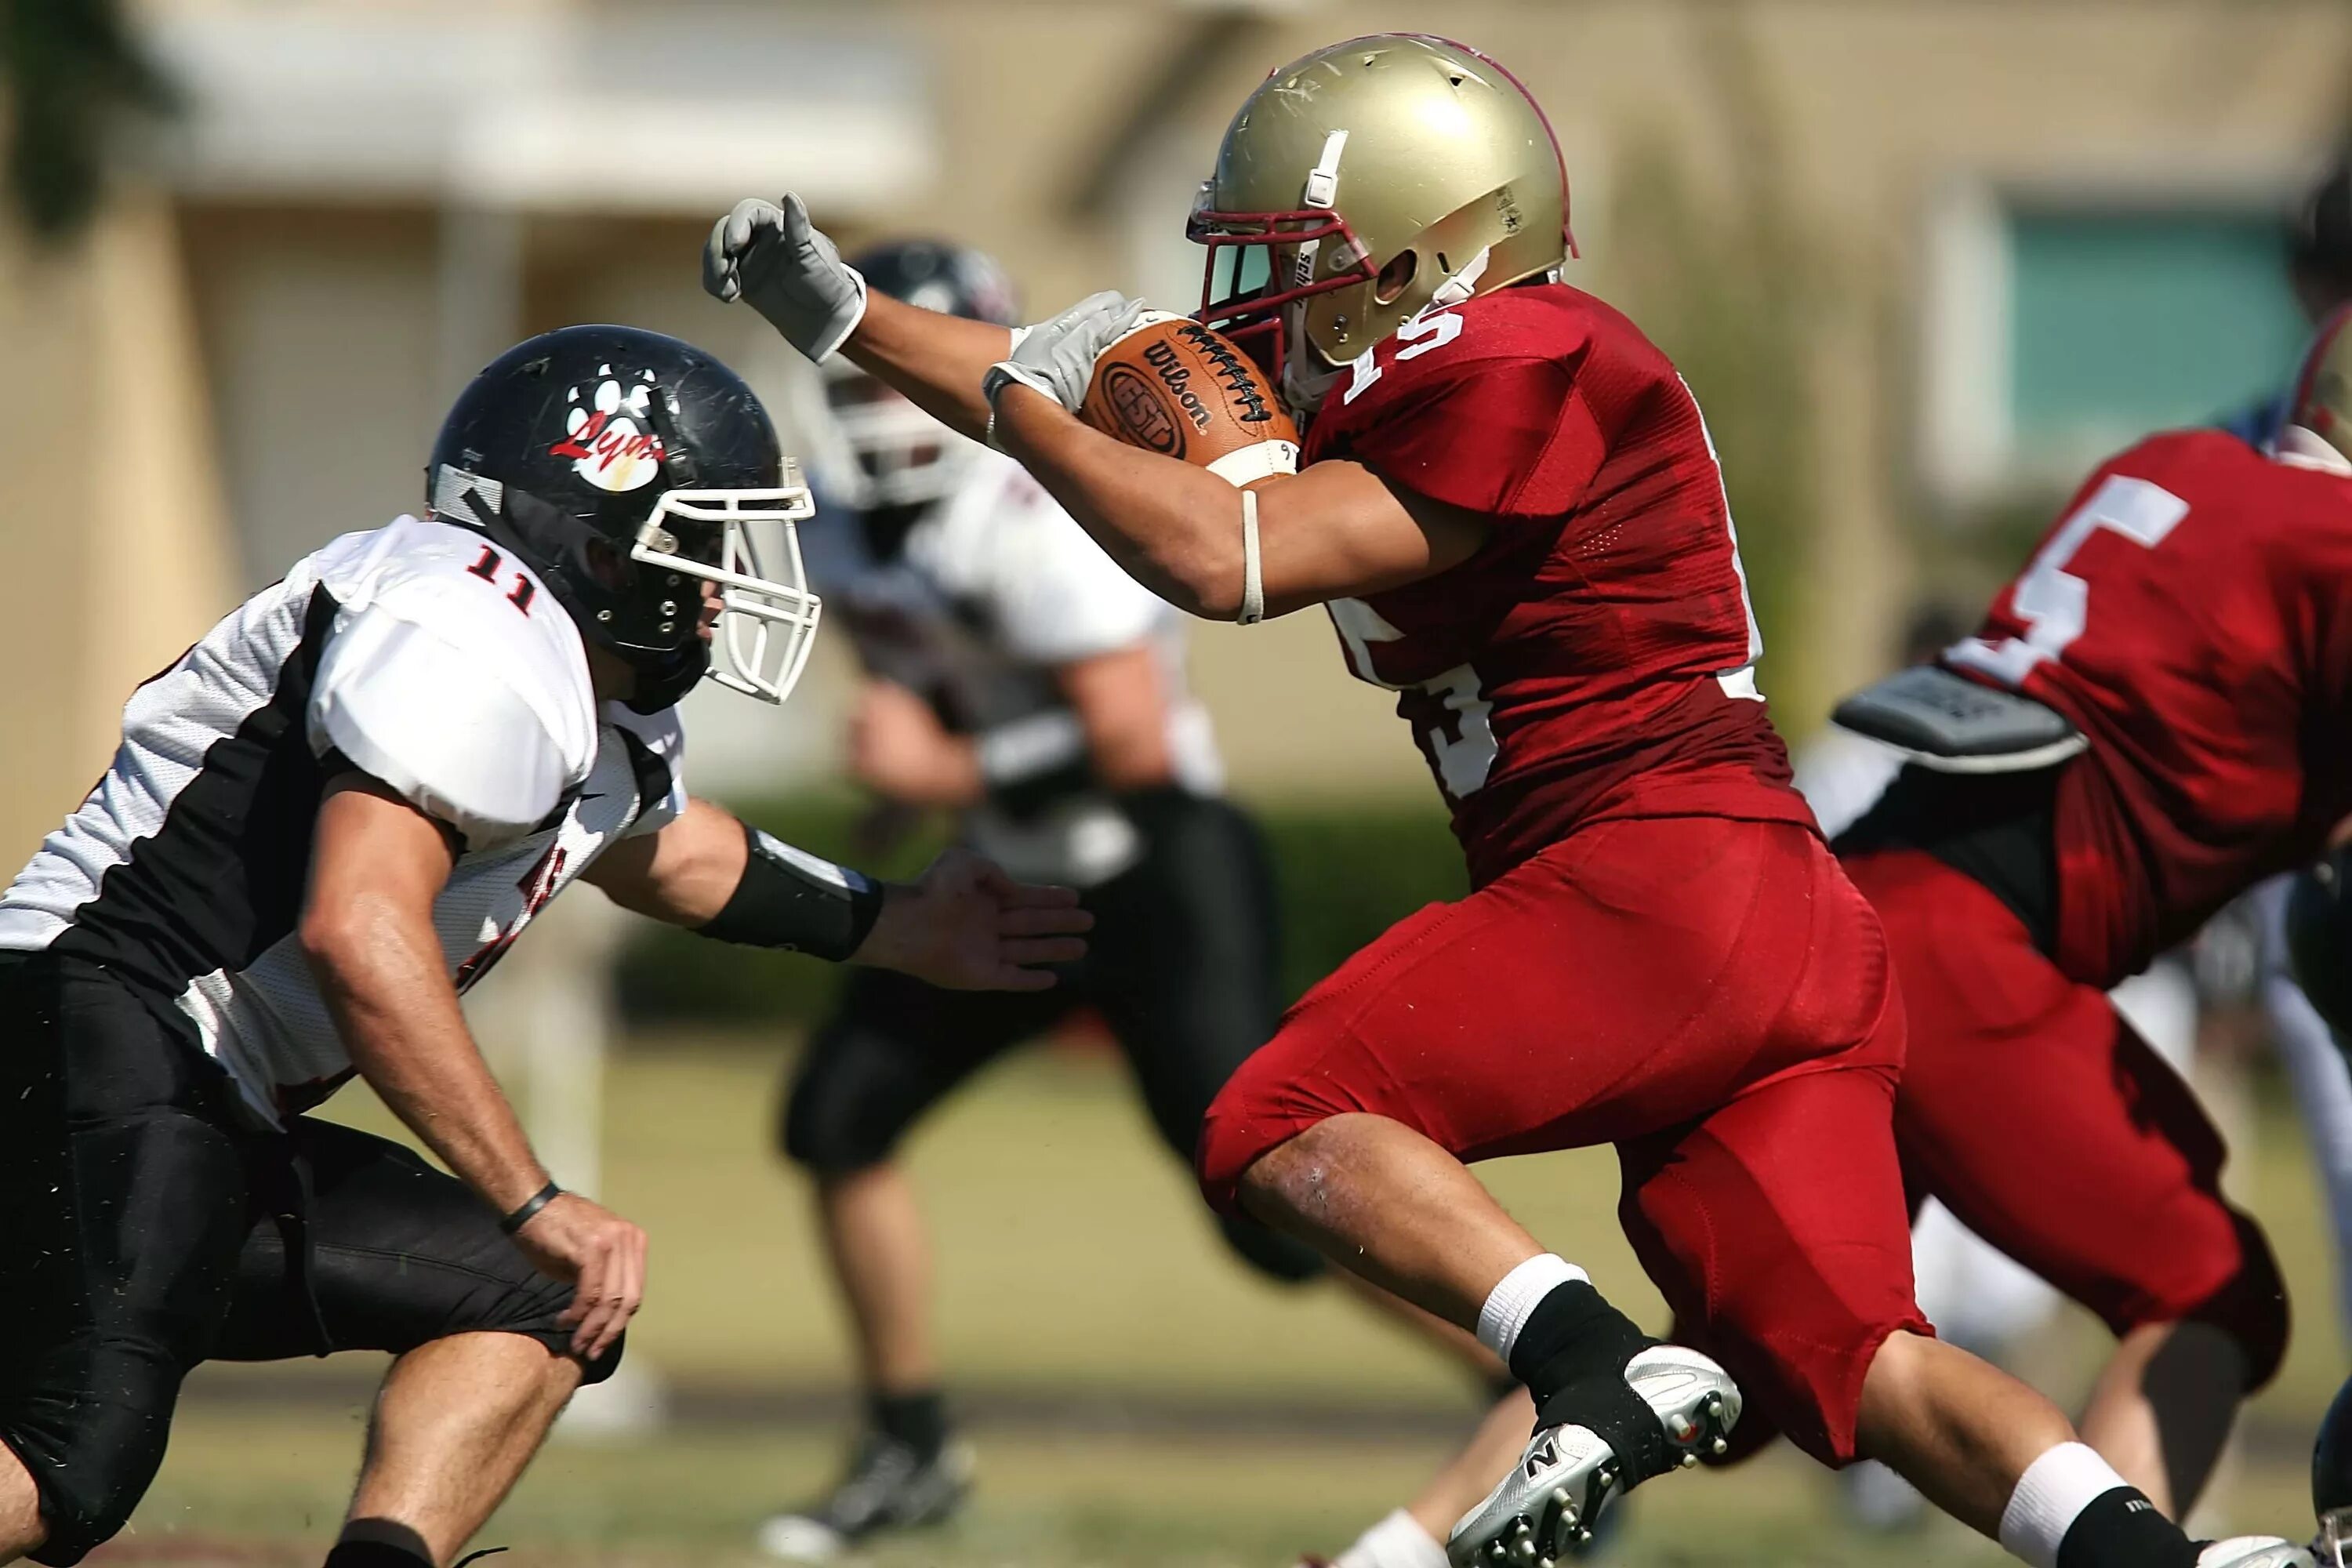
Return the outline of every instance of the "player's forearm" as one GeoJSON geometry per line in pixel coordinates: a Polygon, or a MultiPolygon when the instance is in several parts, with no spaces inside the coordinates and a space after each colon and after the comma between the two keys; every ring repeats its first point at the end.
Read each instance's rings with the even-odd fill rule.
{"type": "Polygon", "coordinates": [[[893,804],[915,807],[959,810],[979,803],[986,792],[986,784],[977,747],[971,739],[960,736],[943,736],[918,759],[895,759],[887,763],[861,759],[854,767],[859,782],[893,804]]]}
{"type": "Polygon", "coordinates": [[[723,909],[740,883],[748,857],[744,826],[732,814],[700,798],[691,798],[678,816],[656,831],[623,839],[593,862],[582,876],[625,910],[689,930],[709,922],[723,909]]]}
{"type": "Polygon", "coordinates": [[[433,930],[393,910],[358,903],[335,919],[308,918],[301,935],[307,956],[353,1065],[395,1115],[488,1205],[501,1213],[511,1211],[545,1185],[548,1176],[467,1027],[433,930]]]}
{"type": "Polygon", "coordinates": [[[1170,739],[1170,717],[1160,649],[1148,642],[1070,663],[1058,672],[1063,692],[1079,719],[1094,779],[1113,791],[1140,790],[1166,784],[1174,778],[1175,763],[1170,739]]]}
{"type": "Polygon", "coordinates": [[[988,368],[1010,353],[1011,332],[1005,328],[921,309],[875,292],[869,296],[863,319],[840,352],[960,433],[977,440],[986,439],[989,408],[979,389],[988,368]]]}
{"type": "Polygon", "coordinates": [[[1234,620],[1240,612],[1244,581],[1240,491],[1208,470],[1127,446],[1088,426],[1049,399],[1024,386],[1012,386],[998,398],[996,431],[999,440],[1128,574],[1172,605],[1202,618],[1234,620]]]}

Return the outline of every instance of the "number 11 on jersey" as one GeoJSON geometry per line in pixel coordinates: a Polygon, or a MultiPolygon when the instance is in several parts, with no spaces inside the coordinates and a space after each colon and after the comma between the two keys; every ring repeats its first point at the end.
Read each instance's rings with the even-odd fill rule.
{"type": "MultiPolygon", "coordinates": [[[[503,557],[492,547],[485,545],[478,559],[466,570],[485,582],[495,584],[504,564],[503,557]]],[[[535,584],[518,568],[515,587],[506,597],[520,611],[528,615],[536,592],[535,584]]]]}

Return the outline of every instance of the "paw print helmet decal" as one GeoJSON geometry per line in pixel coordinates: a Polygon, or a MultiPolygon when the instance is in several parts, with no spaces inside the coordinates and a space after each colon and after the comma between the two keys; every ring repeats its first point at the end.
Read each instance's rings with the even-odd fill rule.
{"type": "Polygon", "coordinates": [[[780,703],[800,678],[818,625],[822,603],[807,587],[796,531],[814,505],[756,395],[724,364],[677,339],[627,327],[596,325],[562,328],[516,345],[479,373],[447,415],[427,465],[428,515],[480,531],[528,562],[589,639],[631,664],[639,677],[630,706],[649,713],[673,704],[706,675],[732,689],[780,703]],[[715,585],[721,608],[709,639],[701,633],[703,583],[715,585]]]}

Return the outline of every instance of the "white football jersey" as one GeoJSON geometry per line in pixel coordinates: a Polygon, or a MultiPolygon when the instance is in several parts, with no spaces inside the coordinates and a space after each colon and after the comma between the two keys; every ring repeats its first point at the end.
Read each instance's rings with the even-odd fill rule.
{"type": "MultiPolygon", "coordinates": [[[[1055,667],[1144,643],[1159,653],[1178,782],[1199,795],[1222,789],[1222,767],[1206,710],[1190,692],[1185,674],[1184,616],[1125,574],[1013,458],[985,450],[954,494],[932,507],[911,530],[896,560],[876,560],[852,516],[837,512],[803,536],[808,568],[835,625],[845,625],[867,669],[924,695],[951,730],[976,737],[984,755],[1026,753],[1045,761],[1083,756],[1085,738],[1056,682],[1055,667]]],[[[1081,790],[1041,808],[1032,803],[1016,812],[993,798],[971,811],[965,824],[967,839],[1018,876],[1088,886],[1125,869],[1139,853],[1140,838],[1107,796],[1081,790]]]]}
{"type": "Polygon", "coordinates": [[[664,825],[683,809],[682,737],[674,709],[650,718],[594,699],[582,638],[569,616],[528,569],[476,531],[404,516],[383,529],[338,538],[232,613],[125,705],[121,743],[109,773],[0,897],[0,949],[58,951],[104,964],[218,1060],[265,1123],[321,1100],[353,1070],[296,940],[320,791],[347,764],[374,775],[455,833],[460,850],[433,914],[451,976],[461,990],[488,971],[538,910],[616,839],[664,825]]]}

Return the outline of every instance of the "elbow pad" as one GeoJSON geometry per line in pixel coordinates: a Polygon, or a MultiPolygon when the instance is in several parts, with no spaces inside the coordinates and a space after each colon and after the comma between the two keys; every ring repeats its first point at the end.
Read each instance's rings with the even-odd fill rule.
{"type": "Polygon", "coordinates": [[[795,848],[746,824],[747,858],[741,879],[727,904],[712,921],[696,930],[696,934],[733,943],[801,952],[834,962],[847,960],[862,944],[882,910],[885,896],[883,887],[857,872],[795,848]]]}

